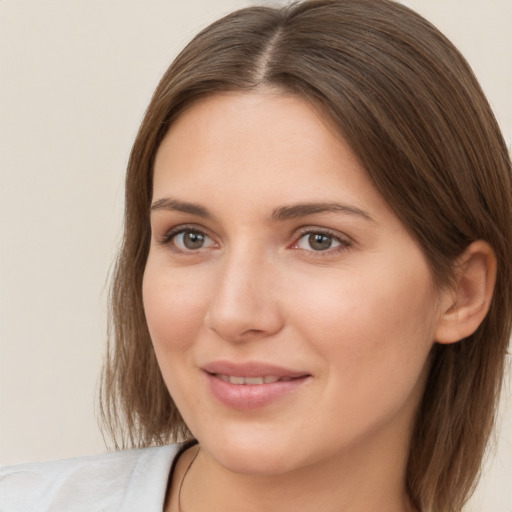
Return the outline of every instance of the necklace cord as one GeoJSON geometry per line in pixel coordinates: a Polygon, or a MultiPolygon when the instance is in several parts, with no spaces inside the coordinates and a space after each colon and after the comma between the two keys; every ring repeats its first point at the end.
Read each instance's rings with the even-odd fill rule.
{"type": "Polygon", "coordinates": [[[178,512],[182,512],[181,503],[181,499],[182,489],[184,482],[186,478],[200,451],[200,450],[199,446],[198,449],[192,460],[186,469],[181,480],[178,491],[178,497],[177,495],[178,501],[178,512]]]}

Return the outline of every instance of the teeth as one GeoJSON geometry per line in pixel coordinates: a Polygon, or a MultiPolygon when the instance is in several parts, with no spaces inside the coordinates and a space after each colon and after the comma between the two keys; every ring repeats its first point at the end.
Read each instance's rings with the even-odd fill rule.
{"type": "Polygon", "coordinates": [[[280,378],[276,376],[252,377],[246,377],[232,376],[217,374],[216,376],[220,379],[226,382],[237,385],[256,385],[267,384],[276,382],[280,380],[291,380],[291,378],[284,377],[280,378]]]}
{"type": "Polygon", "coordinates": [[[262,377],[255,377],[251,378],[245,377],[247,378],[242,378],[242,380],[245,380],[245,384],[248,385],[254,385],[263,384],[264,382],[264,378],[262,377]]]}

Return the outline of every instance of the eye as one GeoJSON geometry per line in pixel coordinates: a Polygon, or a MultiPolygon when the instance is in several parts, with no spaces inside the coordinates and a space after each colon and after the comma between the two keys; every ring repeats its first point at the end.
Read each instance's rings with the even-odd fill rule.
{"type": "Polygon", "coordinates": [[[197,250],[215,246],[215,242],[207,235],[199,230],[182,228],[182,229],[172,231],[166,235],[162,243],[166,245],[170,244],[175,247],[179,251],[185,252],[192,251],[197,251],[197,250]]]}
{"type": "Polygon", "coordinates": [[[328,232],[316,231],[308,231],[299,238],[296,244],[296,248],[310,251],[325,252],[334,249],[343,250],[350,246],[350,243],[328,232]]]}

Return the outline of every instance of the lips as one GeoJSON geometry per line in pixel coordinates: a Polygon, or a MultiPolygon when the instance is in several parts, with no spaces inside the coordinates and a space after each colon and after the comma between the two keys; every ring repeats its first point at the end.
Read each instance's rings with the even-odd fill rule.
{"type": "Polygon", "coordinates": [[[207,380],[210,391],[219,402],[228,407],[241,410],[249,410],[265,407],[299,389],[304,384],[310,380],[311,375],[305,372],[264,363],[254,362],[236,364],[231,362],[223,361],[218,361],[204,365],[202,369],[207,380]]]}
{"type": "Polygon", "coordinates": [[[263,377],[249,377],[237,376],[218,374],[213,374],[218,378],[225,382],[229,382],[236,385],[253,385],[268,384],[280,381],[287,381],[292,380],[292,377],[280,377],[272,375],[267,375],[263,377]]]}
{"type": "Polygon", "coordinates": [[[228,361],[215,361],[201,366],[202,370],[210,374],[221,375],[232,377],[254,378],[277,377],[278,380],[290,379],[304,376],[309,374],[303,371],[291,369],[271,364],[259,362],[252,362],[236,363],[228,361]]]}

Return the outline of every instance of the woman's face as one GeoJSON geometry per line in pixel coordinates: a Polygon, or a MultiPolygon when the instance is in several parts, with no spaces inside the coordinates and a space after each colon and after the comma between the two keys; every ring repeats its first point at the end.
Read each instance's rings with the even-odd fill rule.
{"type": "Polygon", "coordinates": [[[269,93],[247,94],[223,93],[196,103],[173,125],[160,146],[155,163],[153,202],[151,214],[152,240],[143,283],[144,305],[151,336],[165,382],[187,425],[213,460],[234,471],[261,474],[276,474],[345,456],[404,457],[413,414],[422,394],[439,313],[438,298],[423,254],[377,191],[348,145],[328,127],[316,110],[301,98],[269,93]]]}

